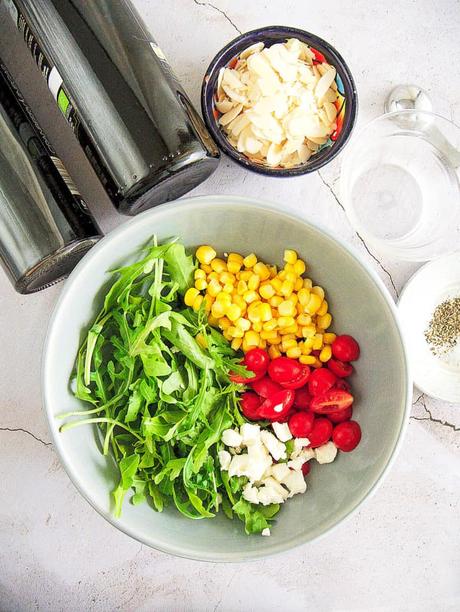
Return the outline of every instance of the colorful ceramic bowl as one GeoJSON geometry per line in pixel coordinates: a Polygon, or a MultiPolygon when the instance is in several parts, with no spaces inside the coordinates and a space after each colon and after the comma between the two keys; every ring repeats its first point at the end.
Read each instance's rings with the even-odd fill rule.
{"type": "Polygon", "coordinates": [[[208,129],[221,150],[241,165],[252,171],[271,176],[280,177],[298,176],[318,170],[336,157],[348,141],[355,123],[358,105],[357,92],[351,72],[341,55],[327,42],[311,33],[299,29],[280,26],[269,26],[248,32],[236,38],[223,48],[212,60],[206,72],[202,86],[201,99],[203,117],[208,129]],[[337,110],[337,128],[328,141],[304,164],[290,168],[272,168],[250,159],[231,145],[218,122],[220,114],[215,105],[218,75],[222,67],[232,67],[241,53],[250,46],[261,41],[267,46],[276,43],[284,42],[290,38],[296,38],[310,46],[316,57],[316,64],[326,61],[337,69],[336,81],[338,93],[336,104],[337,110]]]}

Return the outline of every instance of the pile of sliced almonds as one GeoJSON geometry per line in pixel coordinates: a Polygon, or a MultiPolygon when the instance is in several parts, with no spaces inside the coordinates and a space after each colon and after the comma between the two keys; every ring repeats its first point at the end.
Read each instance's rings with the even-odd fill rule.
{"type": "Polygon", "coordinates": [[[266,48],[262,42],[256,43],[242,52],[233,68],[222,68],[218,77],[216,109],[221,113],[219,121],[233,147],[253,161],[272,167],[290,168],[305,163],[331,135],[335,131],[337,88],[335,81],[336,69],[328,63],[313,63],[315,56],[308,45],[292,37],[285,43],[278,43],[266,48]]]}

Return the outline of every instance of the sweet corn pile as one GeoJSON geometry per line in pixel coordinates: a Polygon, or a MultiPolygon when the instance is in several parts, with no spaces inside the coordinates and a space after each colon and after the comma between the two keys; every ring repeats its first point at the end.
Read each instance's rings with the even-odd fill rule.
{"type": "Polygon", "coordinates": [[[254,252],[245,257],[237,253],[230,253],[226,260],[217,257],[216,251],[210,246],[203,245],[196,250],[196,257],[201,267],[195,271],[195,286],[188,289],[184,298],[185,304],[197,311],[203,305],[209,317],[210,324],[220,328],[234,350],[242,349],[245,353],[255,347],[267,349],[272,360],[282,354],[314,367],[320,367],[331,358],[331,345],[336,336],[326,331],[332,324],[332,317],[329,312],[324,290],[319,286],[313,286],[311,279],[303,277],[307,266],[294,250],[284,250],[284,268],[278,271],[277,267],[258,261],[254,252]]]}

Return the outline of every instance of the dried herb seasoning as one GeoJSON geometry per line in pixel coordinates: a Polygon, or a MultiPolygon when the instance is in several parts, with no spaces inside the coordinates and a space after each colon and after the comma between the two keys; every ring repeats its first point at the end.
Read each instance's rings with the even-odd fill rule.
{"type": "Polygon", "coordinates": [[[460,296],[446,300],[437,306],[434,311],[425,333],[426,340],[430,347],[431,352],[436,355],[440,355],[444,354],[456,346],[460,336],[460,296]]]}

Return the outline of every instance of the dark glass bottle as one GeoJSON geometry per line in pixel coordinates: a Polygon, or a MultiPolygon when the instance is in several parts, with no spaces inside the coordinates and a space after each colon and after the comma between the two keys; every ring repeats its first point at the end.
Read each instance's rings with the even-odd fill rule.
{"type": "Polygon", "coordinates": [[[67,119],[98,176],[116,207],[125,214],[134,214],[157,204],[174,199],[192,189],[209,176],[217,166],[219,154],[203,123],[170,68],[161,50],[155,42],[129,0],[5,0],[10,12],[40,68],[59,107],[67,119]]]}
{"type": "Polygon", "coordinates": [[[47,287],[66,276],[89,249],[95,244],[102,234],[62,163],[47,140],[8,71],[0,60],[0,259],[16,290],[21,293],[31,293],[47,287]]]}

